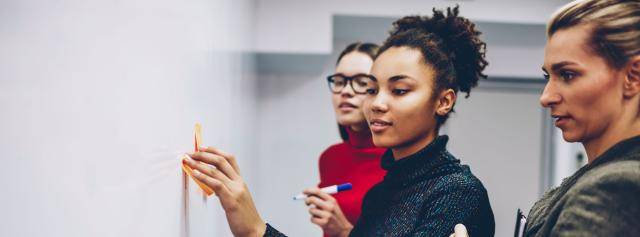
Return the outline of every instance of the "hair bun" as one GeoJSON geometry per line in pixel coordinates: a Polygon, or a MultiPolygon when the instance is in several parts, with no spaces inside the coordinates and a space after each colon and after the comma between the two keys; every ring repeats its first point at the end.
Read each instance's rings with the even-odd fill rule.
{"type": "Polygon", "coordinates": [[[459,6],[446,8],[446,12],[433,9],[433,16],[408,16],[400,19],[393,23],[394,28],[390,33],[390,40],[397,36],[404,39],[408,35],[414,35],[410,38],[422,39],[424,45],[434,44],[439,51],[448,58],[448,62],[452,64],[455,74],[451,83],[456,89],[467,93],[467,97],[472,87],[476,86],[479,79],[488,77],[482,72],[488,63],[485,59],[486,44],[480,40],[480,31],[476,30],[475,24],[470,21],[466,18],[459,16],[459,6]]]}

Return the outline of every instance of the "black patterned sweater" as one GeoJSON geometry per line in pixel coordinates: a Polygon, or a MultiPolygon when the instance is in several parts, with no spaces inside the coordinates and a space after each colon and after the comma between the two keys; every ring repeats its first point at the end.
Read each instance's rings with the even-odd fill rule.
{"type": "MultiPolygon", "coordinates": [[[[364,197],[361,216],[351,232],[349,237],[374,236],[424,236],[445,237],[453,233],[455,224],[462,223],[467,227],[470,236],[477,237],[494,236],[495,223],[493,214],[486,191],[483,185],[470,171],[468,166],[460,164],[459,160],[452,156],[445,148],[448,138],[446,135],[438,137],[431,143],[421,150],[414,154],[396,161],[390,149],[382,157],[382,167],[388,172],[383,181],[375,185],[364,197]]],[[[265,237],[280,237],[284,235],[268,225],[265,237]]]]}

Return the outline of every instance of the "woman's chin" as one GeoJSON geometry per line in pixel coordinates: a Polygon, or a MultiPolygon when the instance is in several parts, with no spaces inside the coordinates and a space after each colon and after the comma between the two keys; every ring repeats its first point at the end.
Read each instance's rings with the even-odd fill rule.
{"type": "Polygon", "coordinates": [[[577,142],[581,141],[581,137],[574,133],[571,133],[571,131],[564,131],[563,129],[562,134],[563,138],[565,141],[570,143],[577,142]]]}
{"type": "Polygon", "coordinates": [[[374,133],[372,137],[373,142],[376,147],[385,148],[390,148],[398,145],[397,141],[394,140],[396,139],[391,139],[382,135],[378,135],[374,133]]]}
{"type": "Polygon", "coordinates": [[[366,123],[366,121],[363,117],[351,116],[339,116],[337,119],[338,124],[342,126],[348,127],[361,124],[366,123]]]}

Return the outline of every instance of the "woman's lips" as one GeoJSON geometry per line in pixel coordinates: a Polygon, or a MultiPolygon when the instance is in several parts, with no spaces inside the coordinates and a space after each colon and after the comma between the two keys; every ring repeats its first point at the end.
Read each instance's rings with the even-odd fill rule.
{"type": "Polygon", "coordinates": [[[570,118],[570,116],[558,115],[552,115],[552,119],[553,118],[555,119],[555,123],[554,123],[556,127],[560,127],[566,125],[568,122],[570,118]]]}
{"type": "Polygon", "coordinates": [[[355,110],[358,107],[350,103],[346,102],[343,102],[338,105],[338,108],[340,111],[347,112],[355,110]]]}
{"type": "Polygon", "coordinates": [[[383,131],[392,126],[392,123],[390,122],[379,119],[375,119],[370,122],[370,130],[373,132],[378,133],[383,131]]]}

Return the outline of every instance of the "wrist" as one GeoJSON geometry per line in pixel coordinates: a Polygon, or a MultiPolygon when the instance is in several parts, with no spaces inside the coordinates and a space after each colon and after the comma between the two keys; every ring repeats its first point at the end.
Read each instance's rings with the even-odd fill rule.
{"type": "Polygon", "coordinates": [[[264,221],[260,220],[254,227],[253,230],[254,228],[253,235],[252,233],[251,237],[262,237],[265,235],[267,227],[267,225],[264,221]]]}
{"type": "Polygon", "coordinates": [[[340,236],[343,237],[348,237],[350,233],[353,228],[353,224],[352,226],[349,222],[349,224],[345,226],[341,232],[340,236]]]}
{"type": "Polygon", "coordinates": [[[259,221],[251,221],[247,223],[247,221],[243,224],[234,223],[236,224],[230,223],[231,231],[234,237],[262,237],[265,235],[267,228],[267,224],[261,219],[257,220],[259,221]]]}

